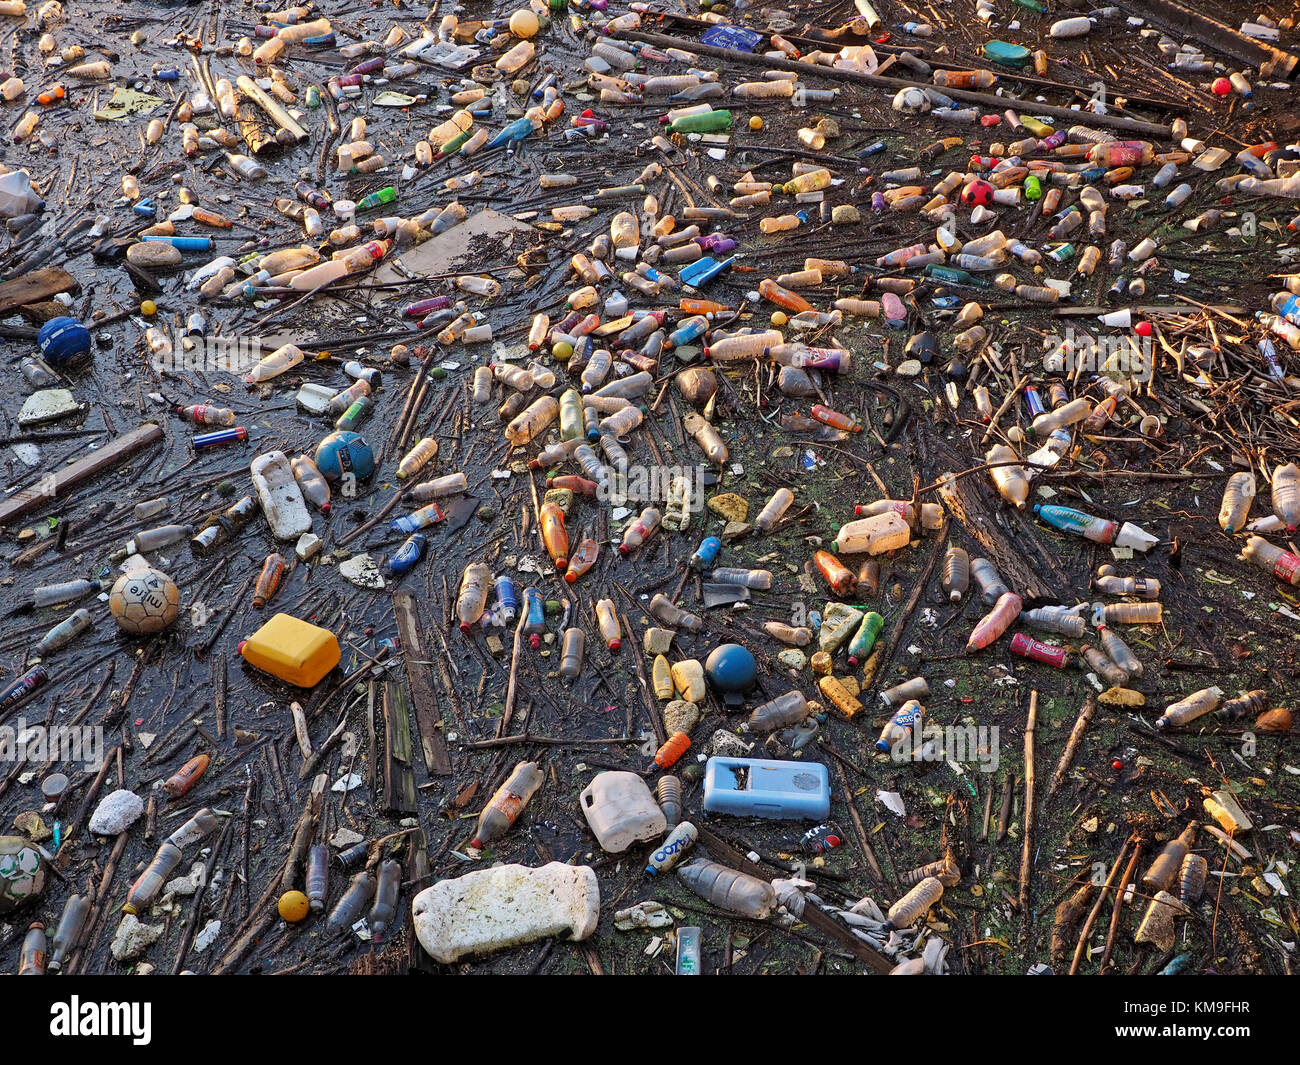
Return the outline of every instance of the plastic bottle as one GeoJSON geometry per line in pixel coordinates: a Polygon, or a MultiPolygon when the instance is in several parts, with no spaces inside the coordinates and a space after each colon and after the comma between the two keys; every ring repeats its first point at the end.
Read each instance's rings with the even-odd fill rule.
{"type": "Polygon", "coordinates": [[[374,873],[366,868],[354,875],[346,890],[336,903],[327,920],[327,929],[332,933],[336,934],[355,925],[361,918],[374,896],[376,889],[376,878],[374,873]]]}
{"type": "Polygon", "coordinates": [[[1262,689],[1244,692],[1238,696],[1223,702],[1217,712],[1220,717],[1226,720],[1237,720],[1251,714],[1258,714],[1263,712],[1267,706],[1268,692],[1262,689]]]}
{"type": "Polygon", "coordinates": [[[565,630],[562,638],[560,675],[568,680],[574,680],[581,674],[585,652],[585,632],[580,628],[572,627],[565,630]]]}
{"type": "Polygon", "coordinates": [[[34,921],[29,927],[21,946],[18,975],[45,975],[48,944],[44,923],[34,921]]]}
{"type": "Polygon", "coordinates": [[[553,501],[548,501],[542,505],[539,514],[539,524],[544,545],[559,572],[563,574],[568,562],[569,542],[564,513],[559,504],[553,501]]]}
{"type": "Polygon", "coordinates": [[[1023,605],[1019,596],[1008,591],[1000,597],[990,612],[984,616],[976,626],[968,640],[966,647],[968,652],[982,649],[997,640],[1019,616],[1023,605]]]}
{"type": "Polygon", "coordinates": [[[848,664],[855,667],[870,655],[883,628],[884,622],[883,616],[873,610],[864,615],[860,624],[849,642],[847,657],[848,664]]]}
{"type": "Polygon", "coordinates": [[[1188,824],[1182,833],[1167,843],[1142,878],[1142,886],[1150,892],[1166,891],[1173,887],[1183,862],[1195,842],[1197,827],[1196,822],[1188,824]]]}
{"type": "Polygon", "coordinates": [[[479,818],[475,835],[470,844],[473,848],[480,849],[503,836],[515,822],[523,808],[544,782],[545,776],[537,762],[519,762],[507,780],[499,787],[481,813],[479,818]]]}
{"type": "Polygon", "coordinates": [[[1098,568],[1098,575],[1093,582],[1095,587],[1106,594],[1121,595],[1133,595],[1149,599],[1158,599],[1161,589],[1160,580],[1153,578],[1129,577],[1118,577],[1113,566],[1106,564],[1098,568]]]}
{"type": "Polygon", "coordinates": [[[680,823],[682,811],[682,792],[680,779],[670,774],[665,774],[656,782],[655,791],[655,797],[664,813],[667,824],[670,830],[680,823]]]}
{"type": "Polygon", "coordinates": [[[776,894],[769,884],[757,878],[705,859],[698,859],[677,869],[679,877],[695,893],[713,905],[755,920],[763,920],[772,914],[777,906],[776,894]]]}
{"type": "Polygon", "coordinates": [[[809,715],[809,706],[802,692],[796,689],[777,698],[764,703],[754,709],[745,723],[741,724],[741,730],[756,733],[769,732],[800,723],[809,715]]]}
{"type": "Polygon", "coordinates": [[[210,756],[205,753],[196,756],[188,761],[174,774],[162,783],[162,789],[169,797],[174,799],[184,795],[195,786],[205,773],[210,763],[210,756]]]}
{"type": "Polygon", "coordinates": [[[755,520],[755,527],[762,533],[769,533],[794,502],[794,493],[787,488],[779,488],[765,505],[755,520]]]}
{"type": "Polygon", "coordinates": [[[400,888],[402,872],[401,863],[394,859],[386,859],[378,866],[377,886],[373,902],[367,916],[367,924],[376,942],[383,942],[385,931],[390,927],[397,914],[397,904],[400,888]]]}
{"type": "Polygon", "coordinates": [[[126,902],[123,907],[123,912],[134,915],[150,905],[179,864],[183,856],[181,849],[170,843],[162,843],[149,865],[129,890],[126,902]]]}
{"type": "Polygon", "coordinates": [[[654,765],[664,769],[669,768],[677,762],[692,745],[687,734],[679,731],[671,735],[658,749],[654,758],[654,765]]]}
{"type": "Polygon", "coordinates": [[[32,650],[33,659],[40,659],[66,646],[82,633],[88,630],[93,625],[93,617],[88,609],[81,608],[48,631],[32,650]]]}
{"type": "Polygon", "coordinates": [[[652,599],[649,608],[651,615],[665,625],[672,628],[681,628],[691,633],[697,633],[703,628],[703,619],[678,607],[662,593],[656,593],[652,599]]]}
{"type": "Polygon", "coordinates": [[[477,562],[467,566],[463,573],[457,599],[457,615],[462,632],[467,632],[482,616],[487,603],[488,589],[491,582],[491,570],[485,563],[477,562]]]}
{"type": "MultiPolygon", "coordinates": [[[[1022,465],[995,466],[988,471],[1003,500],[1022,510],[1027,504],[1029,488],[1029,478],[1022,465]]],[[[1017,463],[1018,457],[1010,447],[997,443],[985,455],[985,463],[1017,463]]]]}
{"type": "Polygon", "coordinates": [[[400,460],[396,473],[398,480],[405,480],[415,475],[437,455],[438,449],[438,442],[433,437],[424,437],[400,460]]]}
{"type": "Polygon", "coordinates": [[[1144,672],[1144,666],[1120,636],[1107,626],[1103,625],[1098,627],[1099,638],[1101,642],[1102,648],[1112,661],[1130,677],[1141,677],[1144,672]]]}
{"type": "Polygon", "coordinates": [[[47,968],[53,972],[60,972],[67,957],[75,950],[91,909],[91,900],[88,895],[74,894],[67,899],[53,938],[52,949],[47,962],[47,968]]]}
{"type": "Polygon", "coordinates": [[[965,549],[955,545],[948,548],[944,557],[941,581],[941,587],[948,595],[951,602],[959,602],[969,588],[970,580],[970,559],[965,549]]]}
{"type": "Polygon", "coordinates": [[[505,431],[506,440],[516,447],[522,446],[539,435],[558,417],[559,405],[555,397],[544,394],[509,423],[505,431]]]}
{"type": "Polygon", "coordinates": [[[1300,468],[1294,462],[1276,467],[1272,477],[1272,503],[1274,512],[1286,525],[1287,533],[1294,533],[1300,524],[1300,468]]]}
{"type": "Polygon", "coordinates": [[[885,706],[900,707],[909,701],[919,700],[927,698],[930,692],[929,684],[923,677],[916,677],[879,693],[879,697],[885,706]]]}
{"type": "Polygon", "coordinates": [[[1159,731],[1172,726],[1176,727],[1185,725],[1196,719],[1217,709],[1222,700],[1223,692],[1216,685],[1196,692],[1170,705],[1154,724],[1159,731]]]}
{"type": "Polygon", "coordinates": [[[635,521],[625,528],[618,550],[620,555],[625,556],[643,544],[660,525],[662,516],[660,511],[654,507],[646,507],[635,521]]]}
{"type": "Polygon", "coordinates": [[[944,888],[942,882],[935,877],[929,877],[920,881],[901,898],[891,906],[886,915],[887,919],[884,928],[889,931],[908,927],[924,917],[943,895],[944,888]]]}
{"type": "Polygon", "coordinates": [[[597,601],[595,605],[596,620],[601,636],[611,651],[618,651],[621,647],[621,630],[619,621],[613,601],[606,598],[597,601]]]}
{"type": "Polygon", "coordinates": [[[1260,568],[1271,571],[1275,577],[1294,586],[1300,586],[1300,557],[1274,545],[1258,536],[1251,536],[1242,552],[1241,558],[1255,563],[1260,568]]]}
{"type": "Polygon", "coordinates": [[[1072,608],[1055,605],[1042,607],[1021,613],[1019,620],[1041,630],[1053,632],[1079,639],[1085,633],[1085,619],[1072,608]]]}
{"type": "Polygon", "coordinates": [[[1034,514],[1045,522],[1060,530],[1069,532],[1097,543],[1128,547],[1144,552],[1157,542],[1157,538],[1131,523],[1119,523],[1096,517],[1069,507],[1040,504],[1034,507],[1034,514]]]}

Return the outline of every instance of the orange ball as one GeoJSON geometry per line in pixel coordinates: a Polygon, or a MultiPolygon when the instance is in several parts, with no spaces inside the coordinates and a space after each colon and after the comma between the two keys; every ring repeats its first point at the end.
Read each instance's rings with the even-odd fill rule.
{"type": "Polygon", "coordinates": [[[301,921],[308,915],[310,907],[308,897],[300,891],[292,890],[282,895],[278,902],[278,913],[287,923],[297,923],[301,921]]]}

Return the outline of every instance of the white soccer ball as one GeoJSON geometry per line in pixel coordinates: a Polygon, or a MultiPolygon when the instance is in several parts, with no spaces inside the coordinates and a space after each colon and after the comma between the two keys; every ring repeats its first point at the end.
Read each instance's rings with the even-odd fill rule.
{"type": "Polygon", "coordinates": [[[168,575],[151,567],[129,571],[119,578],[112,588],[109,599],[110,612],[120,628],[130,635],[151,635],[162,631],[174,623],[179,613],[180,594],[176,585],[168,575]]]}

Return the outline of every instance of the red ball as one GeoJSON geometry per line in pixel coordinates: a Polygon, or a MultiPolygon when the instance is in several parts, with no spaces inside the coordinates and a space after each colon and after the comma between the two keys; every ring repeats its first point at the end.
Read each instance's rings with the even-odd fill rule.
{"type": "Polygon", "coordinates": [[[961,194],[962,202],[969,206],[987,206],[992,202],[995,189],[989,183],[981,180],[973,180],[964,187],[961,194]]]}
{"type": "Polygon", "coordinates": [[[1225,96],[1229,94],[1232,88],[1231,83],[1227,77],[1219,77],[1212,83],[1211,88],[1213,93],[1220,96],[1225,96]]]}
{"type": "Polygon", "coordinates": [[[1153,327],[1151,323],[1147,321],[1139,321],[1134,327],[1134,332],[1143,337],[1148,337],[1152,335],[1153,331],[1153,327]]]}
{"type": "Polygon", "coordinates": [[[1123,766],[1123,761],[1116,759],[1112,764],[1112,768],[1117,771],[1122,770],[1123,766]]]}

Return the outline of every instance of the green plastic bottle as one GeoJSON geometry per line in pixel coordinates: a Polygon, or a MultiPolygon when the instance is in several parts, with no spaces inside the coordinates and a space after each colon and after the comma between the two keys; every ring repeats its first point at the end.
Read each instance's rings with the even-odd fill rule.
{"type": "Polygon", "coordinates": [[[365,195],[356,205],[356,211],[370,210],[394,202],[397,198],[395,187],[389,186],[365,195]]]}
{"type": "Polygon", "coordinates": [[[668,133],[706,133],[730,129],[732,124],[732,113],[728,110],[716,110],[708,112],[688,115],[668,124],[667,129],[668,133]]]}

